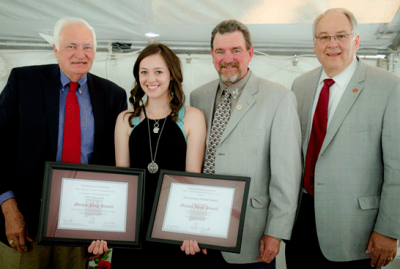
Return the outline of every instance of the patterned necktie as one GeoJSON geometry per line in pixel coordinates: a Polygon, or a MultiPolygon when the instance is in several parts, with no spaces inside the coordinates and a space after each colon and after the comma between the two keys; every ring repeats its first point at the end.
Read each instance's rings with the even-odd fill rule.
{"type": "Polygon", "coordinates": [[[203,171],[204,173],[213,174],[215,173],[215,157],[216,149],[220,141],[220,139],[230,118],[231,104],[231,94],[226,90],[225,90],[219,104],[218,105],[214,117],[212,125],[210,132],[209,142],[206,153],[203,171]]]}
{"type": "Polygon", "coordinates": [[[80,114],[78,100],[76,95],[76,91],[79,85],[78,83],[74,82],[70,82],[69,85],[70,89],[67,95],[65,111],[64,134],[63,139],[63,143],[62,162],[75,163],[81,163],[81,142],[80,119],[80,114]]]}
{"type": "Polygon", "coordinates": [[[304,187],[308,193],[312,196],[314,196],[314,177],[315,167],[319,154],[322,145],[326,134],[328,115],[329,91],[330,86],[334,84],[334,80],[330,79],[324,79],[324,85],[321,90],[317,106],[315,110],[312,127],[306,158],[305,168],[304,173],[304,187]]]}

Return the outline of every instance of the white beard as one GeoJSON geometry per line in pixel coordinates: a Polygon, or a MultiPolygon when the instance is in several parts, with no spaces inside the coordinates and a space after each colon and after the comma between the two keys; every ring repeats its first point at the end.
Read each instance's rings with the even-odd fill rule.
{"type": "Polygon", "coordinates": [[[238,69],[238,71],[235,75],[228,77],[224,76],[221,72],[220,74],[219,72],[220,78],[222,81],[222,82],[227,83],[231,83],[233,84],[240,80],[241,76],[241,73],[238,69]]]}

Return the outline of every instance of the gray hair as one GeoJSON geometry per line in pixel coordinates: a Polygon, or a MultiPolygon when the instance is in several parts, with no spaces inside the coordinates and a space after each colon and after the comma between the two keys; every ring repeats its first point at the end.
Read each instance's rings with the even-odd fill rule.
{"type": "Polygon", "coordinates": [[[354,39],[358,34],[359,36],[358,25],[357,20],[356,19],[352,12],[349,11],[349,10],[342,8],[331,8],[333,9],[329,9],[322,14],[320,15],[314,20],[312,28],[313,38],[315,38],[318,24],[323,17],[328,14],[332,12],[338,12],[342,13],[348,18],[350,22],[352,27],[352,31],[354,34],[354,39]]]}
{"type": "Polygon", "coordinates": [[[242,32],[246,43],[246,50],[250,50],[252,46],[250,33],[247,27],[242,23],[238,21],[234,20],[227,20],[220,22],[213,30],[211,36],[211,48],[213,51],[213,42],[216,34],[219,33],[219,34],[232,33],[236,31],[238,31],[242,32]]]}
{"type": "Polygon", "coordinates": [[[85,26],[92,32],[93,40],[94,51],[96,51],[97,44],[95,31],[94,31],[93,27],[88,24],[85,20],[79,18],[69,17],[64,17],[57,21],[54,28],[53,35],[53,43],[55,46],[57,50],[59,50],[60,42],[60,36],[62,29],[66,26],[73,24],[80,24],[85,26]]]}

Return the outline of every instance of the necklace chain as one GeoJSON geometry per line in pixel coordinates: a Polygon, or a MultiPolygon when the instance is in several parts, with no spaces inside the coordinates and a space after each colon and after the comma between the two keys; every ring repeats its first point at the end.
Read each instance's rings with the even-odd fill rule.
{"type": "MultiPolygon", "coordinates": [[[[153,174],[157,172],[158,170],[158,166],[155,162],[157,152],[160,139],[161,135],[165,125],[167,118],[165,118],[156,144],[156,150],[155,148],[154,159],[153,156],[152,145],[151,141],[150,124],[149,118],[146,116],[148,123],[149,142],[150,148],[151,159],[151,163],[149,163],[148,168],[147,166],[149,172],[153,174]]],[[[158,133],[158,131],[154,133],[158,133]]]]}

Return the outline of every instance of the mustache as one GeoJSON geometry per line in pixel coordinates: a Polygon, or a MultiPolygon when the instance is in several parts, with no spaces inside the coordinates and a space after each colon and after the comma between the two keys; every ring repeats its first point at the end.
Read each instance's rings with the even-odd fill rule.
{"type": "Polygon", "coordinates": [[[237,62],[227,63],[223,63],[223,62],[219,64],[220,69],[223,68],[230,68],[234,67],[238,68],[239,67],[239,63],[237,62]]]}

